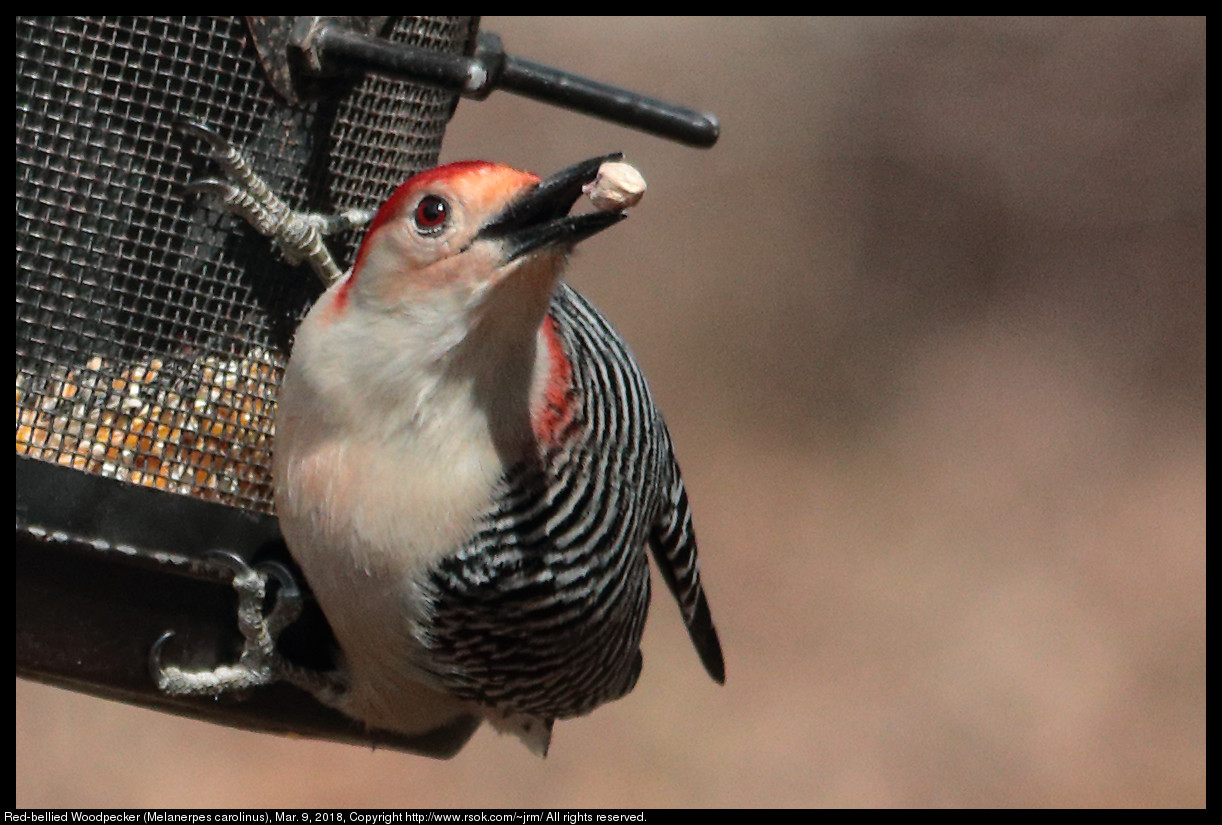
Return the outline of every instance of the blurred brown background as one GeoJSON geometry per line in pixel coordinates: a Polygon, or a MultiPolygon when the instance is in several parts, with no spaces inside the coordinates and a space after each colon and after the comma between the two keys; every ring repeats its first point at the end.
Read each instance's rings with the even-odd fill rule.
{"type": "Polygon", "coordinates": [[[582,246],[570,280],[601,306],[633,346],[667,415],[692,494],[707,586],[725,649],[729,681],[720,689],[705,677],[662,586],[645,637],[645,670],[634,694],[583,719],[560,724],[545,762],[487,728],[452,762],[239,732],[16,682],[16,804],[20,806],[1135,806],[1205,805],[1206,747],[1206,284],[1206,27],[1204,19],[486,19],[511,52],[717,113],[722,139],[711,151],[689,149],[508,95],[460,104],[442,159],[488,157],[545,173],[594,154],[621,148],[649,179],[650,193],[626,223],[582,246]]]}

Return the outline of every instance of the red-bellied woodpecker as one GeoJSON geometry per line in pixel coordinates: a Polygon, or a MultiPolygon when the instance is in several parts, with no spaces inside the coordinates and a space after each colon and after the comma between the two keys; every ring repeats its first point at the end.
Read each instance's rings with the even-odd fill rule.
{"type": "Polygon", "coordinates": [[[640,644],[650,596],[646,546],[679,604],[686,627],[708,673],[723,682],[723,657],[701,585],[687,497],[668,433],[634,357],[601,314],[559,278],[573,245],[621,220],[619,209],[568,214],[609,156],[587,161],[546,179],[489,162],[458,162],[418,174],[400,187],[374,216],[351,270],[322,294],[299,328],[279,399],[274,467],[277,510],[284,536],[342,647],[341,679],[325,700],[374,728],[419,735],[469,715],[479,716],[545,754],[554,720],[582,715],[633,690],[641,668],[640,644]]]}

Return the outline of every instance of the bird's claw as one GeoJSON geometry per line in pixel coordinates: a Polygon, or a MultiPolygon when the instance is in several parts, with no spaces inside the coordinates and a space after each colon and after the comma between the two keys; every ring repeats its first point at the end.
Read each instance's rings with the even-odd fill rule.
{"type": "Polygon", "coordinates": [[[167,630],[156,640],[150,649],[148,656],[148,666],[151,677],[161,690],[167,690],[167,669],[162,660],[162,652],[166,643],[177,634],[172,630],[167,630]]]}
{"type": "Polygon", "coordinates": [[[222,155],[232,148],[227,141],[211,128],[187,118],[177,118],[174,124],[175,128],[208,143],[217,155],[222,155]]]}
{"type": "Polygon", "coordinates": [[[373,216],[366,210],[350,209],[337,215],[317,215],[293,210],[273,192],[244,154],[211,128],[190,120],[181,119],[175,123],[179,130],[202,141],[208,148],[208,154],[220,168],[226,180],[206,179],[188,183],[186,189],[196,194],[214,198],[227,210],[236,214],[279,247],[287,260],[294,265],[304,262],[309,263],[323,283],[329,286],[343,275],[323,241],[323,236],[363,225],[373,216]]]}

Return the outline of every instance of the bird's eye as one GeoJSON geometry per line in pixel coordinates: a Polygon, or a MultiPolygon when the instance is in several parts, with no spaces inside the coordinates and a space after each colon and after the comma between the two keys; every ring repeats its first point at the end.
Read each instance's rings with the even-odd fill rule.
{"type": "Polygon", "coordinates": [[[433,195],[428,195],[421,199],[415,209],[414,220],[417,229],[423,234],[433,234],[441,230],[448,220],[450,212],[449,204],[443,198],[433,195]]]}

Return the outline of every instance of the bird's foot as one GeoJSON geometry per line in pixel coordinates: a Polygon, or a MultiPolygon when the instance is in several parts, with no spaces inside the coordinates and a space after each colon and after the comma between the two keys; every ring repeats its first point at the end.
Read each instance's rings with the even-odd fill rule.
{"type": "Polygon", "coordinates": [[[236,555],[218,551],[210,555],[210,560],[229,570],[233,576],[232,584],[238,594],[238,626],[244,640],[243,650],[237,663],[206,670],[194,670],[163,662],[163,650],[166,642],[176,634],[169,630],[154,643],[149,655],[150,672],[159,690],[172,695],[214,695],[268,685],[285,678],[292,668],[276,653],[276,641],[282,631],[300,615],[303,597],[291,573],[279,563],[269,562],[252,567],[236,555]],[[263,612],[270,578],[279,585],[271,612],[263,612]]]}
{"type": "Polygon", "coordinates": [[[308,263],[325,285],[329,286],[343,275],[323,241],[325,235],[362,226],[373,216],[368,210],[351,209],[335,215],[320,215],[292,210],[273,192],[243,153],[210,128],[188,120],[181,120],[176,124],[180,130],[202,141],[208,148],[208,153],[224,173],[224,180],[211,178],[188,183],[187,188],[194,193],[214,198],[222,207],[244,219],[258,232],[273,241],[291,264],[308,263]]]}

